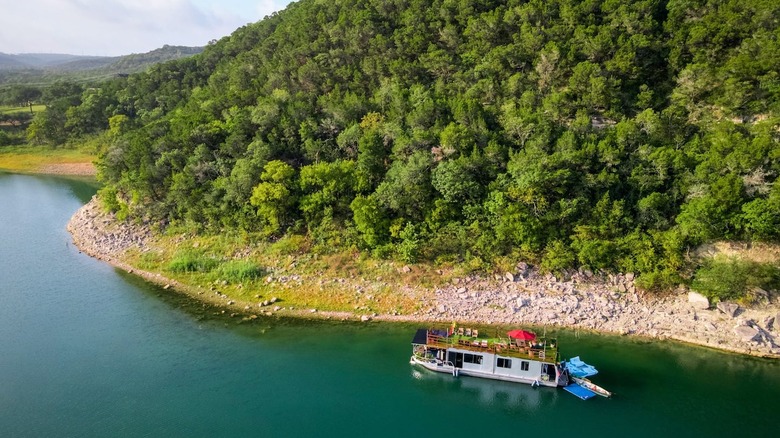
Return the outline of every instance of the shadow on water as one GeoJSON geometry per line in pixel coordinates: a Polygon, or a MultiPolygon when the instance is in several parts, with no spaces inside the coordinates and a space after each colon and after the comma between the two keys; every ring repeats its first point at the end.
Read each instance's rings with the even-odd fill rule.
{"type": "Polygon", "coordinates": [[[0,178],[7,177],[18,177],[34,179],[48,187],[59,189],[65,188],[71,194],[83,204],[89,201],[101,186],[100,182],[93,176],[65,175],[49,175],[27,174],[14,173],[0,170],[0,178]]]}

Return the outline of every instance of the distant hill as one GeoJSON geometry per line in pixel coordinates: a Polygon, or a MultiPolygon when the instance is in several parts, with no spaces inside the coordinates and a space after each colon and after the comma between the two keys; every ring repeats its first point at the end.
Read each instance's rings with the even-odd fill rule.
{"type": "Polygon", "coordinates": [[[75,79],[135,73],[141,71],[154,64],[195,55],[203,51],[203,47],[173,46],[165,45],[163,47],[146,53],[125,55],[117,57],[83,56],[64,54],[10,54],[0,53],[0,83],[41,82],[47,82],[62,78],[75,79]]]}
{"type": "Polygon", "coordinates": [[[51,69],[74,62],[78,62],[86,60],[110,60],[115,59],[109,57],[87,56],[83,56],[63,54],[42,54],[38,53],[10,54],[0,53],[0,70],[17,69],[37,69],[44,70],[51,69]]]}

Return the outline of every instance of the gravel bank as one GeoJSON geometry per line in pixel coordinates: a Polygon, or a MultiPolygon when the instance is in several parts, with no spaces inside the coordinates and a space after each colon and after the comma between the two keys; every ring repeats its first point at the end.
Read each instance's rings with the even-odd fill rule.
{"type": "Polygon", "coordinates": [[[568,327],[603,332],[676,340],[751,355],[780,358],[780,346],[776,343],[780,334],[780,303],[776,302],[750,308],[743,308],[733,303],[720,303],[713,308],[697,294],[682,290],[666,296],[645,295],[635,290],[633,274],[620,275],[601,278],[584,271],[566,279],[558,279],[550,275],[541,275],[521,262],[515,271],[491,278],[473,277],[456,279],[450,284],[435,290],[435,300],[424,304],[421,311],[410,315],[363,315],[347,312],[319,312],[313,309],[291,309],[248,302],[236,302],[226,296],[181,284],[156,273],[139,270],[123,262],[122,254],[131,247],[144,248],[150,243],[152,234],[148,228],[119,222],[110,215],[103,213],[94,198],[72,217],[67,227],[75,243],[83,252],[151,281],[210,303],[222,306],[238,315],[253,318],[257,313],[326,318],[396,321],[457,322],[464,324],[539,325],[568,327]]]}

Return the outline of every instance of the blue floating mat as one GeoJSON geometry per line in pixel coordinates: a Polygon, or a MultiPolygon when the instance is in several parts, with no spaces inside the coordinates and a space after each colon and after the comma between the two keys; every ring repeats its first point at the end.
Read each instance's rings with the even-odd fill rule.
{"type": "Polygon", "coordinates": [[[595,396],[596,394],[588,389],[581,386],[578,384],[574,383],[564,387],[563,389],[572,394],[583,400],[587,400],[595,396]]]}

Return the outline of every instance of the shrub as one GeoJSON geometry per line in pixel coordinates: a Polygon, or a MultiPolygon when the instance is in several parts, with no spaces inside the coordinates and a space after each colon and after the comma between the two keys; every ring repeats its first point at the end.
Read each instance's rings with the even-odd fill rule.
{"type": "Polygon", "coordinates": [[[691,287],[709,297],[717,300],[750,299],[750,292],[757,288],[768,290],[777,287],[780,282],[780,270],[774,266],[740,259],[732,257],[717,257],[707,260],[696,272],[691,287]]]}

